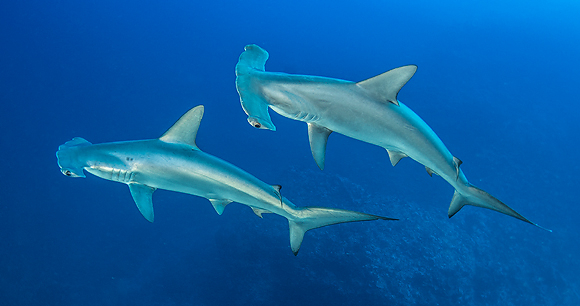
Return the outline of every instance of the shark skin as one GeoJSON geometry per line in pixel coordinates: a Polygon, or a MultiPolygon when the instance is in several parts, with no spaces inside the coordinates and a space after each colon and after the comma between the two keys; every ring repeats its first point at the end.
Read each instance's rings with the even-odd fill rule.
{"type": "Polygon", "coordinates": [[[127,184],[139,210],[148,221],[153,222],[154,218],[152,199],[153,192],[157,189],[164,189],[203,197],[209,200],[218,214],[222,214],[227,204],[237,202],[251,207],[255,214],[262,218],[262,213],[274,213],[289,219],[291,249],[296,256],[306,231],[323,226],[347,222],[374,220],[398,220],[374,215],[339,209],[316,207],[298,207],[281,195],[279,185],[268,185],[240,168],[200,150],[195,143],[196,135],[205,109],[200,105],[187,112],[159,139],[92,144],[84,139],[77,137],[60,146],[56,154],[61,172],[68,177],[85,177],[83,170],[104,179],[127,184]]]}
{"type": "Polygon", "coordinates": [[[260,129],[276,130],[268,112],[268,107],[285,117],[307,123],[309,140],[313,157],[320,169],[324,170],[326,144],[330,133],[335,132],[387,149],[393,167],[404,157],[409,157],[425,166],[429,175],[438,174],[456,189],[447,214],[451,218],[465,205],[472,205],[497,211],[542,228],[524,217],[508,206],[486,192],[470,184],[459,166],[463,163],[452,155],[440,139],[426,123],[408,107],[397,99],[398,92],[414,74],[417,68],[414,64],[397,68],[359,83],[324,77],[288,74],[265,71],[265,63],[269,56],[265,50],[256,45],[247,45],[236,66],[236,85],[242,107],[248,117],[248,122],[253,126],[260,129]]]}

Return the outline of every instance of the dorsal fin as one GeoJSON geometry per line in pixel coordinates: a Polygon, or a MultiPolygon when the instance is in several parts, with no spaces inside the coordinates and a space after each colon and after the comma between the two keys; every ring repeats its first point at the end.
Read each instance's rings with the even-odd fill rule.
{"type": "Polygon", "coordinates": [[[162,135],[159,139],[165,142],[172,143],[186,144],[194,147],[194,148],[199,150],[195,142],[197,133],[204,111],[204,105],[200,105],[191,109],[186,113],[170,128],[162,135]]]}
{"type": "Polygon", "coordinates": [[[357,83],[357,85],[369,91],[378,99],[385,102],[389,102],[399,106],[397,96],[400,90],[409,80],[413,76],[417,69],[417,65],[408,65],[393,69],[374,77],[357,83]]]}
{"type": "Polygon", "coordinates": [[[280,201],[280,204],[281,208],[283,206],[283,202],[281,194],[281,190],[282,186],[280,185],[272,185],[273,188],[278,197],[279,197],[280,201]]]}

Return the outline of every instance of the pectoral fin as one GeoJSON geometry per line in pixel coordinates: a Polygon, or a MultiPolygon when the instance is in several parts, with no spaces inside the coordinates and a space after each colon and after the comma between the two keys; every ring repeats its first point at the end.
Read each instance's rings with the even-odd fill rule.
{"type": "Polygon", "coordinates": [[[209,199],[209,200],[218,214],[218,215],[222,215],[225,208],[228,204],[232,202],[231,200],[223,199],[209,199]]]}
{"type": "Polygon", "coordinates": [[[139,210],[146,219],[150,222],[154,222],[154,213],[152,201],[152,194],[157,189],[142,184],[130,183],[129,186],[131,194],[139,210]]]}
{"type": "Polygon", "coordinates": [[[317,164],[322,171],[324,169],[325,159],[325,154],[327,142],[329,136],[332,132],[332,130],[322,126],[312,123],[308,123],[308,132],[310,145],[312,154],[317,164]]]}

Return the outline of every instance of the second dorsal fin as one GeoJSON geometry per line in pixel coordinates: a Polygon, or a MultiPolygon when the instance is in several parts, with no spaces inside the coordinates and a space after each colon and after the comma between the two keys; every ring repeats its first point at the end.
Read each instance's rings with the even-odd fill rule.
{"type": "Polygon", "coordinates": [[[459,176],[460,170],[460,166],[463,162],[459,159],[457,157],[453,157],[453,161],[455,165],[456,169],[456,180],[459,176]]]}

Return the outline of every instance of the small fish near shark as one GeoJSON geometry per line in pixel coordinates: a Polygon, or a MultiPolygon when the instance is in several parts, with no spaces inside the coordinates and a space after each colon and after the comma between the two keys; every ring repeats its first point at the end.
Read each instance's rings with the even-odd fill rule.
{"type": "Polygon", "coordinates": [[[398,101],[397,96],[401,88],[407,83],[417,70],[417,66],[411,65],[396,68],[374,77],[360,82],[355,82],[318,76],[298,75],[265,71],[265,63],[270,55],[258,45],[247,45],[236,66],[236,85],[242,107],[248,116],[247,120],[253,126],[260,129],[276,130],[268,111],[269,107],[282,116],[307,123],[312,155],[320,169],[324,169],[326,145],[329,135],[333,132],[379,146],[387,150],[391,162],[394,167],[403,157],[409,157],[425,166],[429,175],[438,174],[456,189],[448,211],[448,216],[452,217],[465,205],[472,205],[497,211],[544,229],[526,218],[488,193],[470,184],[460,168],[462,161],[452,155],[440,139],[420,117],[404,104],[398,101]]]}
{"type": "Polygon", "coordinates": [[[70,177],[85,177],[84,170],[100,178],[127,184],[138,209],[148,221],[153,222],[154,218],[152,195],[156,189],[164,189],[204,197],[210,201],[217,213],[221,215],[228,203],[235,202],[247,205],[260,217],[265,213],[275,213],[288,219],[292,252],[297,255],[306,231],[329,225],[348,222],[375,220],[398,220],[370,214],[338,209],[318,207],[298,207],[280,194],[280,186],[267,184],[241,169],[229,163],[202,151],[196,146],[196,136],[205,108],[201,105],[188,111],[168,130],[159,139],[92,144],[83,138],[77,137],[60,146],[56,154],[59,166],[63,174],[70,177]]]}

